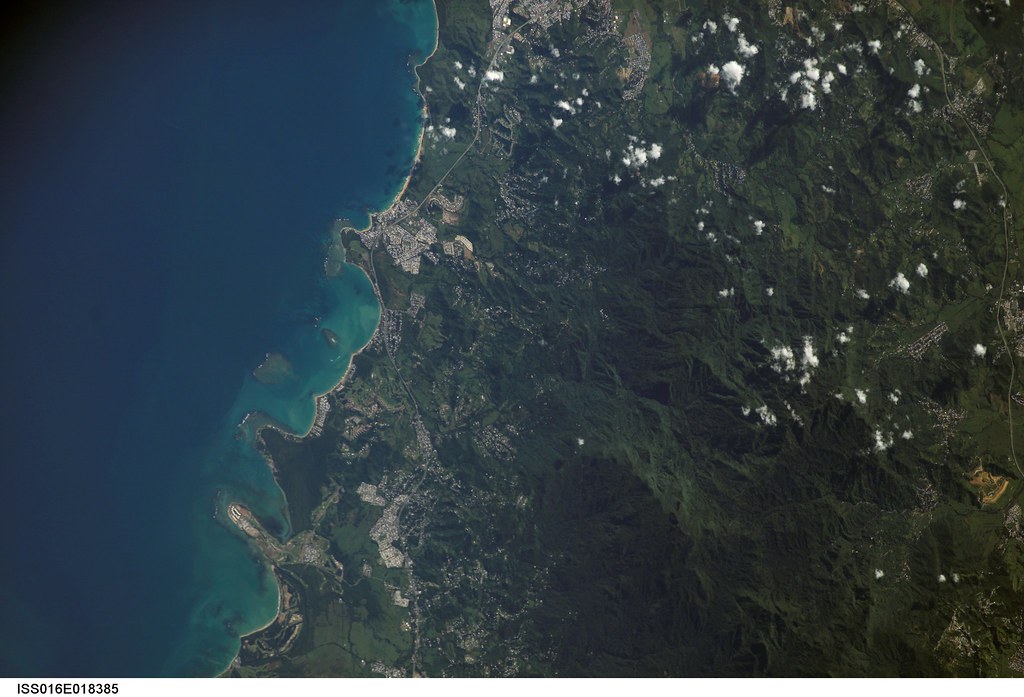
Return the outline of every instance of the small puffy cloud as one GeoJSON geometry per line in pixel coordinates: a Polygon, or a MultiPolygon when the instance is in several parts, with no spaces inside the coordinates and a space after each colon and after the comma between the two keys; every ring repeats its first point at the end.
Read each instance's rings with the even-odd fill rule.
{"type": "Polygon", "coordinates": [[[629,167],[638,168],[646,166],[648,159],[648,153],[641,147],[637,147],[631,144],[624,152],[622,163],[629,167]]]}
{"type": "Polygon", "coordinates": [[[772,297],[774,294],[774,288],[772,287],[768,287],[765,292],[768,297],[772,297]]]}
{"type": "Polygon", "coordinates": [[[984,357],[987,352],[987,347],[984,345],[979,343],[974,345],[973,350],[973,354],[977,357],[984,357]]]}
{"type": "Polygon", "coordinates": [[[721,298],[725,298],[732,297],[735,295],[735,289],[731,287],[731,288],[719,290],[717,295],[721,298]]]}
{"type": "Polygon", "coordinates": [[[917,275],[922,278],[926,278],[928,275],[928,270],[927,266],[923,263],[919,263],[916,269],[917,275]]]}
{"type": "Polygon", "coordinates": [[[859,299],[866,300],[870,299],[870,294],[864,289],[856,289],[855,294],[859,299]]]}
{"type": "Polygon", "coordinates": [[[867,391],[859,388],[855,389],[855,393],[857,400],[860,404],[866,404],[867,400],[867,391]]]}
{"type": "Polygon", "coordinates": [[[913,437],[913,433],[912,431],[908,429],[909,430],[904,430],[901,434],[901,438],[904,440],[911,440],[913,437]]]}
{"type": "Polygon", "coordinates": [[[812,81],[817,81],[820,77],[820,71],[817,65],[817,59],[809,58],[804,60],[803,64],[804,68],[804,75],[812,81]]]}
{"type": "Polygon", "coordinates": [[[451,127],[445,126],[440,126],[439,129],[442,135],[449,139],[453,139],[457,133],[456,129],[451,127]]]}
{"type": "Polygon", "coordinates": [[[888,400],[894,404],[898,404],[900,400],[901,392],[898,388],[888,395],[888,400]]]}
{"type": "Polygon", "coordinates": [[[954,210],[963,210],[967,205],[964,200],[958,198],[953,201],[953,206],[954,210]]]}
{"type": "Polygon", "coordinates": [[[838,64],[837,67],[838,72],[842,75],[847,75],[847,67],[843,64],[838,64]]]}
{"type": "Polygon", "coordinates": [[[575,114],[576,110],[570,103],[564,100],[556,101],[554,105],[558,108],[568,112],[571,114],[575,114]]]}
{"type": "Polygon", "coordinates": [[[886,436],[878,429],[876,429],[873,434],[873,447],[876,452],[883,452],[892,446],[893,442],[892,438],[886,436]]]}
{"type": "Polygon", "coordinates": [[[737,49],[741,56],[746,57],[752,57],[760,51],[757,46],[749,43],[741,32],[738,36],[737,45],[737,49]]]}
{"type": "Polygon", "coordinates": [[[735,92],[735,88],[740,84],[745,74],[745,68],[736,61],[729,61],[722,66],[721,73],[726,85],[731,91],[735,92]]]}
{"type": "Polygon", "coordinates": [[[835,80],[835,76],[833,72],[829,71],[821,78],[821,82],[820,82],[822,90],[825,94],[831,94],[831,83],[835,80]]]}
{"type": "Polygon", "coordinates": [[[926,69],[926,65],[923,59],[918,59],[914,61],[913,65],[916,75],[920,76],[924,74],[926,69]]]}
{"type": "Polygon", "coordinates": [[[738,18],[732,17],[725,15],[723,17],[723,21],[730,32],[735,32],[740,21],[738,18]]]}
{"type": "Polygon", "coordinates": [[[753,221],[756,234],[759,235],[763,232],[765,226],[764,222],[760,220],[753,221]]]}
{"type": "Polygon", "coordinates": [[[764,405],[754,410],[766,425],[776,425],[777,421],[776,415],[765,405],[764,405]]]}
{"type": "Polygon", "coordinates": [[[655,160],[659,159],[662,153],[662,145],[656,143],[652,143],[648,150],[648,154],[650,158],[655,160]]]}
{"type": "Polygon", "coordinates": [[[909,281],[902,272],[898,272],[894,278],[890,281],[889,285],[904,294],[909,294],[910,285],[909,281]]]}
{"type": "Polygon", "coordinates": [[[880,40],[872,40],[867,42],[867,46],[871,51],[872,54],[878,54],[881,48],[881,44],[880,40]]]}
{"type": "Polygon", "coordinates": [[[790,372],[796,369],[796,360],[794,351],[789,346],[779,345],[770,350],[772,358],[771,368],[778,373],[790,372]]]}
{"type": "Polygon", "coordinates": [[[874,571],[874,576],[876,580],[879,580],[885,576],[884,571],[880,569],[876,568],[874,571]]]}
{"type": "Polygon", "coordinates": [[[805,368],[816,368],[819,364],[819,359],[815,352],[810,336],[804,338],[802,359],[802,363],[805,368]]]}
{"type": "Polygon", "coordinates": [[[558,128],[563,124],[563,120],[552,116],[552,120],[553,126],[556,130],[558,128]]]}
{"type": "Polygon", "coordinates": [[[502,71],[490,70],[486,70],[484,77],[485,81],[492,81],[499,82],[503,81],[504,77],[504,73],[502,71]]]}
{"type": "Polygon", "coordinates": [[[717,33],[717,23],[712,20],[706,20],[703,25],[703,29],[709,33],[713,34],[717,33]]]}
{"type": "Polygon", "coordinates": [[[453,79],[455,84],[460,90],[464,90],[467,84],[463,81],[457,76],[456,75],[453,79]]]}
{"type": "Polygon", "coordinates": [[[812,91],[806,91],[801,95],[800,102],[801,108],[807,109],[812,111],[816,109],[817,105],[817,99],[815,93],[812,91]]]}
{"type": "Polygon", "coordinates": [[[910,98],[915,99],[920,96],[921,90],[920,85],[915,83],[908,91],[907,93],[910,98]]]}
{"type": "Polygon", "coordinates": [[[837,337],[837,341],[841,344],[845,344],[849,342],[850,338],[848,334],[844,331],[839,333],[837,337]]]}

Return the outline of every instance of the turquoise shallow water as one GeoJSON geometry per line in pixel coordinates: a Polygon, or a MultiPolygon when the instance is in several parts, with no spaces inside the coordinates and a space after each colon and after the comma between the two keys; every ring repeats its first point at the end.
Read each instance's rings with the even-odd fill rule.
{"type": "Polygon", "coordinates": [[[214,518],[218,505],[241,499],[286,535],[283,501],[268,469],[238,425],[247,412],[260,411],[294,431],[305,432],[313,418],[313,395],[330,389],[374,329],[379,311],[368,281],[355,266],[333,280],[321,274],[327,232],[334,218],[361,220],[390,201],[409,172],[421,123],[410,63],[433,50],[436,19],[431,2],[277,2],[188,0],[158,8],[125,1],[39,23],[46,29],[9,64],[0,110],[0,286],[4,467],[0,469],[0,500],[5,549],[0,585],[0,611],[9,621],[0,639],[0,675],[208,675],[222,670],[237,650],[238,635],[269,620],[277,603],[273,580],[234,532],[214,518]],[[270,385],[253,379],[253,371],[271,351],[286,356],[292,369],[270,385]],[[322,327],[340,337],[336,348],[324,341],[322,327]]]}

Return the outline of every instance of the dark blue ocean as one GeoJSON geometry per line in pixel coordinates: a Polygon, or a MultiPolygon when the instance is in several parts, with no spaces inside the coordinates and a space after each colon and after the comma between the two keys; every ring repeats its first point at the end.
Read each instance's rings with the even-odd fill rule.
{"type": "Polygon", "coordinates": [[[333,280],[322,276],[325,241],[333,218],[362,219],[394,198],[412,163],[422,118],[411,67],[434,48],[436,20],[431,0],[268,2],[261,0],[177,0],[168,3],[108,2],[45,26],[8,68],[0,98],[0,339],[2,394],[0,493],[3,543],[0,585],[0,675],[214,675],[225,668],[238,647],[237,635],[268,622],[277,608],[275,583],[237,534],[213,517],[226,498],[244,501],[286,532],[283,502],[266,466],[236,426],[246,413],[259,409],[294,431],[306,431],[313,417],[312,395],[330,389],[374,329],[380,313],[366,276],[353,266],[333,280]],[[280,352],[292,362],[292,373],[273,386],[256,382],[251,374],[269,352],[280,352]],[[323,341],[324,326],[342,338],[337,349],[323,341]]]}

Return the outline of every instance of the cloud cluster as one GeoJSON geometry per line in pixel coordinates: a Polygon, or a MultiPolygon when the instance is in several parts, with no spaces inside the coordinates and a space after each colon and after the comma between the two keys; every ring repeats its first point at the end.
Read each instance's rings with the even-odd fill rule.
{"type": "Polygon", "coordinates": [[[660,158],[663,150],[661,145],[656,143],[652,144],[648,147],[644,141],[638,144],[632,142],[624,151],[622,159],[623,164],[630,168],[637,169],[647,166],[648,162],[652,160],[656,160],[660,158]]]}
{"type": "Polygon", "coordinates": [[[909,281],[902,272],[898,272],[894,278],[890,281],[889,286],[894,288],[904,294],[909,294],[910,285],[909,281]]]}

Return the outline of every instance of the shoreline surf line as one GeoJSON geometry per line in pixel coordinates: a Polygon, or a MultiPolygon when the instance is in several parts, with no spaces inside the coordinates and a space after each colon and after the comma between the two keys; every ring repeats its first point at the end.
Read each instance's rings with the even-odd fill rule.
{"type": "MultiPolygon", "coordinates": [[[[435,35],[432,51],[411,68],[416,80],[413,88],[423,103],[421,110],[423,122],[419,127],[416,152],[400,190],[393,197],[389,204],[378,211],[369,214],[367,225],[361,229],[350,226],[343,227],[340,233],[368,231],[372,226],[375,218],[393,209],[405,196],[416,166],[421,159],[426,128],[426,121],[429,117],[429,107],[426,97],[420,88],[422,80],[418,72],[419,68],[431,60],[439,48],[440,20],[436,0],[431,1],[435,19],[435,35]]],[[[274,429],[288,438],[300,441],[310,437],[315,424],[325,419],[330,407],[324,399],[339,393],[355,370],[354,361],[374,340],[380,330],[380,319],[366,343],[350,355],[348,366],[336,385],[324,393],[314,395],[315,407],[313,420],[304,434],[292,434],[273,422],[259,426],[254,433],[254,446],[264,457],[279,488],[276,465],[262,444],[261,432],[266,428],[274,429]]],[[[225,678],[239,659],[242,641],[269,628],[281,614],[282,593],[275,573],[274,582],[278,590],[278,600],[275,612],[268,622],[258,628],[239,635],[239,647],[225,668],[214,675],[225,678]]],[[[383,317],[384,304],[378,288],[372,277],[367,274],[373,288],[383,317]]],[[[287,498],[282,488],[281,492],[287,512],[287,498]]],[[[251,412],[243,418],[242,423],[252,415],[260,412],[251,412]]],[[[275,565],[269,564],[270,572],[274,571],[275,565]]]]}

